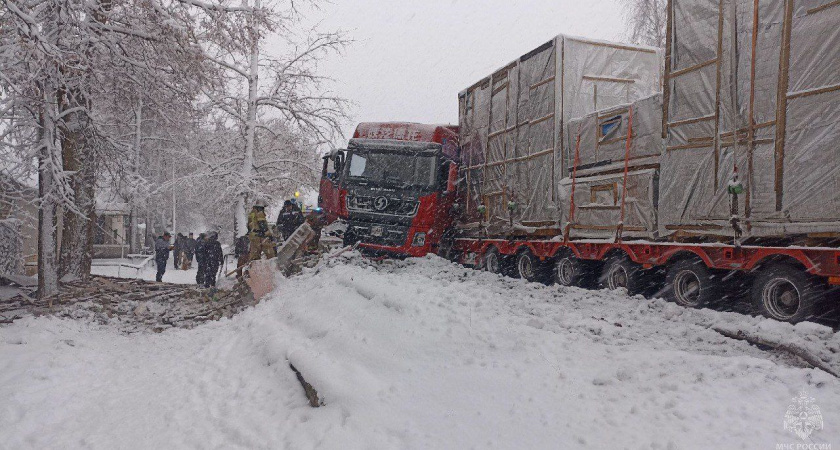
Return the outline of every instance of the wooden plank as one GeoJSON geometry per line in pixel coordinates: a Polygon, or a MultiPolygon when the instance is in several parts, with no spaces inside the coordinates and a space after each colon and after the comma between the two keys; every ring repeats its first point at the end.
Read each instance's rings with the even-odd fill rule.
{"type": "Polygon", "coordinates": [[[624,83],[631,84],[636,83],[636,80],[627,78],[619,78],[602,76],[584,75],[581,79],[592,81],[598,81],[620,83],[624,83]]]}
{"type": "Polygon", "coordinates": [[[682,225],[667,225],[664,227],[668,230],[678,230],[699,231],[716,230],[723,229],[723,226],[712,224],[694,225],[684,224],[682,225]]]}
{"type": "Polygon", "coordinates": [[[572,41],[586,44],[601,47],[612,48],[622,50],[635,51],[645,53],[650,53],[655,54],[656,50],[654,49],[644,48],[612,43],[588,40],[583,38],[575,37],[565,37],[565,39],[572,41]]]}
{"type": "Polygon", "coordinates": [[[661,132],[663,140],[667,137],[669,114],[670,113],[669,106],[671,89],[670,82],[670,73],[672,69],[672,52],[673,30],[673,0],[667,0],[666,7],[666,17],[667,15],[666,25],[665,65],[663,79],[663,108],[661,132]]]}
{"type": "Polygon", "coordinates": [[[545,116],[541,117],[537,119],[531,120],[529,125],[532,126],[542,122],[550,119],[554,117],[555,113],[551,113],[545,116]]]}
{"type": "MultiPolygon", "coordinates": [[[[616,225],[584,225],[576,224],[571,226],[574,229],[587,230],[602,231],[614,231],[619,227],[616,225]]],[[[652,231],[643,227],[633,226],[623,226],[622,229],[626,231],[632,231],[641,232],[652,231]]]]}
{"type": "MultiPolygon", "coordinates": [[[[753,14],[750,65],[750,79],[748,128],[747,161],[748,168],[747,173],[748,187],[753,185],[755,138],[755,111],[756,81],[757,47],[759,19],[759,0],[753,0],[753,14]]],[[[746,189],[744,206],[747,231],[751,231],[751,226],[749,220],[751,216],[752,196],[752,189],[746,189]]]]}
{"type": "Polygon", "coordinates": [[[675,71],[670,74],[670,78],[675,78],[683,75],[689,73],[699,70],[711,65],[716,64],[719,58],[714,58],[714,59],[699,63],[699,64],[675,71]]]}
{"type": "Polygon", "coordinates": [[[532,84],[529,88],[529,90],[533,90],[543,85],[551,82],[555,80],[555,76],[553,75],[549,77],[534,84],[532,84]]]}
{"type": "Polygon", "coordinates": [[[826,86],[824,87],[807,90],[800,91],[787,94],[787,100],[806,97],[840,90],[840,84],[836,85],[826,86]]]}
{"type": "Polygon", "coordinates": [[[708,141],[704,142],[700,142],[680,145],[666,147],[666,151],[681,150],[688,149],[709,148],[713,148],[713,143],[708,141]]]}
{"type": "Polygon", "coordinates": [[[617,109],[606,114],[602,115],[598,115],[597,118],[599,121],[603,119],[605,119],[612,118],[616,116],[625,114],[625,113],[629,112],[629,108],[620,108],[622,109],[617,109]]]}
{"type": "Polygon", "coordinates": [[[781,211],[783,203],[784,169],[785,146],[786,132],[787,94],[789,87],[789,75],[790,49],[792,30],[792,22],[794,6],[794,0],[785,0],[785,10],[783,22],[782,37],[780,48],[779,75],[777,87],[777,99],[775,149],[775,165],[774,169],[775,179],[775,189],[776,199],[775,203],[776,211],[781,211]]]}
{"type": "Polygon", "coordinates": [[[506,81],[498,86],[494,87],[493,91],[492,92],[490,102],[492,106],[492,96],[494,96],[503,90],[504,90],[509,86],[509,82],[506,81]]]}
{"type": "Polygon", "coordinates": [[[705,116],[681,120],[667,123],[667,127],[674,127],[686,125],[701,122],[715,120],[717,115],[713,114],[705,116]]]}
{"type": "Polygon", "coordinates": [[[811,8],[807,10],[807,14],[814,14],[825,10],[840,5],[840,0],[836,0],[816,7],[811,8]]]}
{"type": "Polygon", "coordinates": [[[718,15],[717,46],[716,51],[716,76],[715,97],[714,126],[714,133],[713,138],[714,152],[713,185],[716,192],[719,187],[720,137],[720,120],[722,75],[723,41],[724,13],[724,0],[719,0],[718,7],[719,8],[718,15]]]}

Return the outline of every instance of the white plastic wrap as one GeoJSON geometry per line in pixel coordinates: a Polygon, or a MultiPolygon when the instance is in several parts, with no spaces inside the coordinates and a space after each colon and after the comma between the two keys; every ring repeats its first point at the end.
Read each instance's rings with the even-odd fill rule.
{"type": "Polygon", "coordinates": [[[780,237],[792,234],[840,232],[840,72],[840,6],[830,0],[793,0],[790,17],[786,17],[786,1],[760,0],[756,12],[754,0],[671,0],[670,74],[666,87],[668,133],[665,152],[661,161],[660,231],[663,235],[679,231],[701,234],[732,235],[730,202],[735,198],[726,191],[736,166],[745,192],[737,196],[736,215],[748,237],[780,237]],[[790,53],[787,61],[784,57],[786,22],[790,25],[790,53]],[[788,83],[787,90],[780,92],[785,76],[788,83]],[[776,143],[777,136],[784,136],[784,143],[776,143]],[[779,100],[786,102],[786,108],[779,108],[779,100]]]}
{"type": "Polygon", "coordinates": [[[579,117],[596,110],[628,103],[655,93],[660,87],[661,51],[651,48],[597,41],[560,35],[467,89],[459,95],[462,156],[461,181],[469,194],[464,201],[466,209],[463,222],[485,221],[491,230],[512,232],[523,227],[510,228],[510,223],[533,227],[560,227],[565,206],[559,199],[559,184],[567,169],[563,156],[564,123],[574,117],[579,117]],[[478,211],[479,204],[487,210],[483,216],[478,211]]]}

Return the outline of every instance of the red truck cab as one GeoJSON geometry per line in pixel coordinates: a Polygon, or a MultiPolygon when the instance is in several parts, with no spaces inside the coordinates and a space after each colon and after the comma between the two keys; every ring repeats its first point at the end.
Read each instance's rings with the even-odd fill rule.
{"type": "Polygon", "coordinates": [[[358,243],[360,248],[377,253],[398,256],[423,256],[429,253],[437,253],[446,232],[452,227],[452,208],[455,203],[458,154],[458,130],[456,126],[390,122],[359,124],[346,150],[334,152],[325,157],[320,186],[319,204],[325,211],[329,219],[341,218],[347,222],[344,240],[346,245],[358,243]]]}

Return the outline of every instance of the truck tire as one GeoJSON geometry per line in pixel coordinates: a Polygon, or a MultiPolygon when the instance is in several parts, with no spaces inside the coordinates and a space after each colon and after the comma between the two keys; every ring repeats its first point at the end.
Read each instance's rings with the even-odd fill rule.
{"type": "Polygon", "coordinates": [[[623,255],[607,258],[601,278],[601,283],[602,287],[613,290],[621,288],[626,288],[629,295],[634,295],[642,293],[649,287],[645,276],[641,266],[631,261],[623,255]]]}
{"type": "Polygon", "coordinates": [[[482,255],[481,260],[480,268],[485,271],[497,274],[503,274],[503,262],[500,254],[497,249],[491,247],[482,255]]]}
{"type": "Polygon", "coordinates": [[[686,307],[699,308],[709,305],[720,298],[720,286],[721,280],[715,278],[703,261],[695,259],[685,259],[668,266],[665,283],[665,299],[686,307]]]}
{"type": "Polygon", "coordinates": [[[526,249],[518,254],[516,258],[516,275],[520,278],[530,282],[537,282],[543,280],[543,263],[530,251],[526,249]]]}
{"type": "Polygon", "coordinates": [[[594,264],[582,260],[570,254],[559,256],[554,264],[553,271],[554,281],[561,286],[576,287],[589,287],[594,286],[597,279],[596,268],[594,264]]]}
{"type": "Polygon", "coordinates": [[[776,320],[795,323],[808,319],[813,316],[817,306],[825,294],[826,290],[825,284],[819,279],[792,265],[781,263],[774,263],[761,268],[753,283],[751,291],[751,298],[754,308],[763,315],[776,320]]]}

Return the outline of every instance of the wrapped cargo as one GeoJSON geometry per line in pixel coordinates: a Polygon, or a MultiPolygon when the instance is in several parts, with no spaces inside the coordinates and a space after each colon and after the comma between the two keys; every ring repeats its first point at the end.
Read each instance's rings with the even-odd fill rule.
{"type": "Polygon", "coordinates": [[[647,164],[658,164],[658,159],[664,148],[664,141],[662,137],[662,96],[658,94],[634,102],[596,111],[580,118],[569,120],[566,127],[564,153],[566,176],[570,176],[575,163],[575,157],[577,152],[579,170],[620,163],[622,167],[626,155],[630,167],[647,164]],[[627,142],[631,107],[633,132],[628,155],[627,142]],[[576,145],[580,136],[580,146],[576,145]]]}
{"type": "Polygon", "coordinates": [[[468,195],[461,200],[465,209],[459,226],[462,230],[472,228],[491,233],[543,232],[547,234],[558,233],[561,227],[563,211],[559,198],[559,185],[567,167],[562,154],[565,122],[596,110],[631,102],[655,93],[660,87],[660,52],[653,48],[596,41],[560,35],[503,67],[459,94],[459,118],[461,145],[461,180],[468,195]]]}
{"type": "Polygon", "coordinates": [[[653,239],[657,236],[657,213],[659,168],[654,168],[627,171],[626,178],[623,170],[613,171],[611,173],[581,176],[574,179],[566,178],[561,181],[562,197],[570,206],[570,216],[569,238],[593,238],[608,239],[616,237],[621,223],[621,237],[653,239]],[[574,191],[574,202],[569,201],[574,191]],[[625,208],[622,214],[622,202],[625,208]]]}
{"type": "Polygon", "coordinates": [[[829,0],[672,0],[669,4],[669,31],[666,52],[666,78],[664,96],[666,150],[661,159],[660,233],[681,236],[734,236],[768,238],[808,235],[823,236],[840,234],[840,87],[840,3],[829,0]]]}
{"type": "Polygon", "coordinates": [[[657,214],[658,200],[659,158],[665,148],[662,133],[662,98],[658,94],[634,102],[596,111],[580,118],[567,121],[564,157],[568,176],[561,181],[561,204],[568,205],[562,216],[569,226],[569,238],[616,238],[621,227],[621,238],[637,238],[654,239],[658,236],[657,214]]]}

